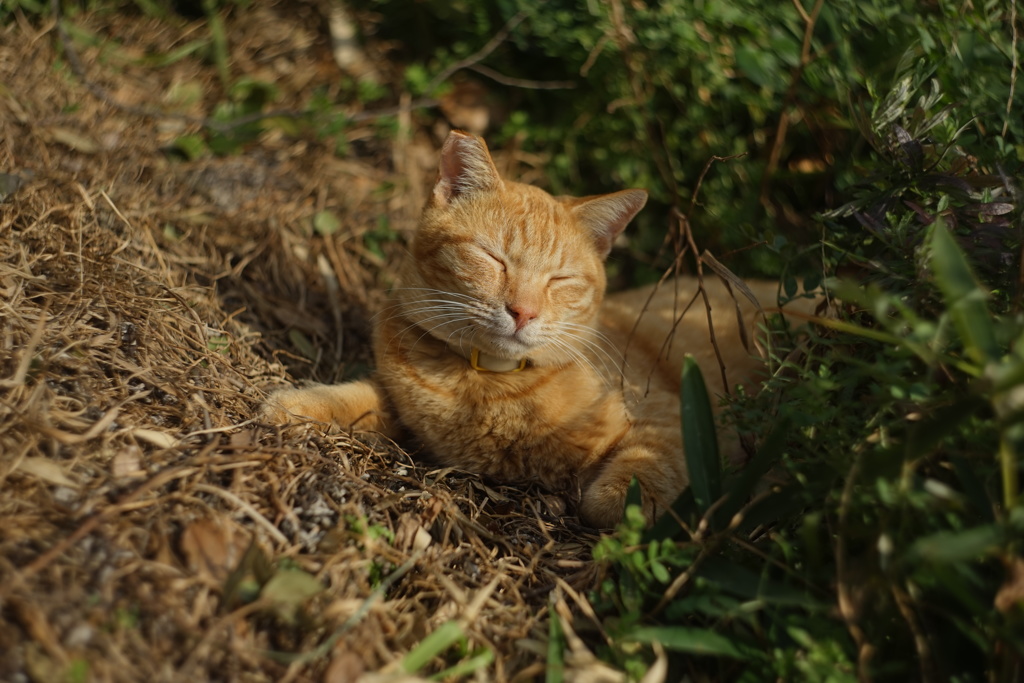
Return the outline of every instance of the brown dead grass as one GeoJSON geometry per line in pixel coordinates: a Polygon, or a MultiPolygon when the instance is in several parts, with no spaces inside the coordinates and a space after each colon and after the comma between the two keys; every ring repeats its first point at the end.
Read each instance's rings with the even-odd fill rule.
{"type": "MultiPolygon", "coordinates": [[[[128,114],[92,96],[66,66],[54,26],[16,18],[0,29],[0,173],[15,174],[25,183],[0,206],[0,679],[13,681],[354,680],[371,672],[395,672],[401,657],[441,624],[457,619],[467,633],[469,650],[490,649],[496,658],[476,675],[479,680],[527,679],[543,672],[550,602],[566,616],[597,578],[588,551],[596,537],[563,515],[563,503],[535,491],[489,485],[476,478],[419,464],[398,447],[300,427],[283,430],[251,419],[267,388],[300,379],[334,381],[366,369],[369,322],[390,268],[363,247],[362,235],[386,214],[400,233],[409,230],[430,171],[432,138],[414,128],[396,141],[380,140],[369,127],[348,132],[361,155],[341,160],[314,139],[269,133],[237,157],[177,162],[162,150],[191,124],[128,114]],[[315,577],[322,590],[306,601],[285,590],[275,606],[268,582],[296,569],[315,577]],[[342,218],[343,228],[328,238],[313,235],[311,218],[326,208],[342,218]]],[[[196,23],[176,27],[139,17],[84,15],[73,24],[104,40],[76,42],[91,77],[128,105],[174,108],[167,95],[180,84],[199,84],[205,97],[178,110],[202,116],[220,96],[213,68],[191,58],[158,69],[139,58],[171,51],[204,30],[196,23]]],[[[229,18],[235,70],[279,85],[284,106],[302,107],[313,88],[339,80],[314,5],[286,11],[266,2],[229,18]]],[[[577,665],[588,659],[577,643],[577,665]]],[[[446,667],[439,658],[425,672],[446,667]]]]}

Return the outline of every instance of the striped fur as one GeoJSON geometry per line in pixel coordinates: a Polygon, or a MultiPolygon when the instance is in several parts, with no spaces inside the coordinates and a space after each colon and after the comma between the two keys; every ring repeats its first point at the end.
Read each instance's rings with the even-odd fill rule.
{"type": "MultiPolygon", "coordinates": [[[[378,316],[374,346],[377,369],[369,380],[339,385],[286,390],[272,395],[264,416],[281,422],[304,417],[346,428],[374,430],[423,445],[436,461],[508,482],[538,481],[550,489],[579,495],[581,518],[598,527],[612,526],[620,519],[626,491],[634,474],[641,483],[645,513],[652,520],[688,485],[679,422],[678,381],[683,354],[695,354],[711,387],[719,394],[723,389],[718,363],[711,348],[704,305],[697,304],[684,316],[666,353],[661,347],[696,290],[696,282],[684,278],[667,284],[646,304],[652,290],[641,289],[605,298],[604,260],[614,239],[647,201],[640,189],[587,198],[555,198],[537,188],[501,180],[482,140],[455,131],[444,144],[437,181],[388,307],[378,316]],[[499,359],[529,359],[522,372],[489,373],[473,370],[467,360],[473,347],[499,359]],[[630,334],[644,305],[636,335],[630,334]]],[[[730,385],[746,381],[762,366],[741,345],[735,303],[722,286],[708,281],[717,337],[725,357],[730,385]]],[[[775,283],[751,282],[755,294],[766,301],[775,301],[775,283]]],[[[743,324],[752,332],[758,320],[754,308],[741,300],[743,324]]]]}

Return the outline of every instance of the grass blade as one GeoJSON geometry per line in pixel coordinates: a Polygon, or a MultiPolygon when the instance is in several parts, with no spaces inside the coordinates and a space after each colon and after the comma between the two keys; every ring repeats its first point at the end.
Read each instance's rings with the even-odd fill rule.
{"type": "Polygon", "coordinates": [[[931,251],[931,268],[948,307],[950,315],[961,337],[968,355],[979,364],[997,360],[1001,356],[996,340],[992,318],[986,306],[987,292],[979,285],[962,251],[947,228],[943,220],[938,219],[933,226],[930,243],[931,251]]]}
{"type": "Polygon", "coordinates": [[[549,607],[549,636],[547,654],[547,663],[545,677],[545,683],[563,683],[564,677],[564,653],[566,645],[561,623],[558,615],[553,605],[549,607]]]}
{"type": "Polygon", "coordinates": [[[684,362],[681,389],[681,422],[686,461],[690,478],[690,485],[700,512],[704,512],[721,496],[721,469],[713,416],[706,386],[697,362],[691,355],[687,355],[684,362]]]}
{"type": "Polygon", "coordinates": [[[488,665],[493,662],[495,657],[493,651],[489,649],[485,649],[443,671],[431,676],[429,680],[449,680],[468,675],[488,665]]]}
{"type": "Polygon", "coordinates": [[[625,639],[643,643],[659,643],[667,649],[691,654],[728,657],[741,660],[749,658],[746,646],[722,634],[703,629],[683,627],[642,627],[633,630],[625,639]]]}
{"type": "Polygon", "coordinates": [[[960,531],[942,531],[918,538],[909,549],[907,556],[928,565],[939,563],[955,563],[976,560],[996,550],[1004,539],[1003,530],[996,525],[990,524],[960,531]]]}
{"type": "Polygon", "coordinates": [[[426,666],[430,661],[441,654],[464,636],[463,630],[457,621],[448,621],[427,636],[408,653],[404,657],[401,664],[401,669],[407,673],[416,673],[426,666]]]}

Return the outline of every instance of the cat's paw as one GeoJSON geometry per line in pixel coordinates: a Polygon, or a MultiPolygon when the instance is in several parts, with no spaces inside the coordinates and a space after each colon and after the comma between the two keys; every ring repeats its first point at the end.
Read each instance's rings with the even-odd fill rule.
{"type": "Polygon", "coordinates": [[[319,401],[313,401],[308,389],[283,389],[271,393],[259,409],[258,417],[260,421],[269,424],[293,424],[311,421],[326,423],[332,421],[325,414],[323,402],[319,401]]]}
{"type": "Polygon", "coordinates": [[[664,513],[686,486],[687,480],[681,461],[677,463],[663,452],[643,445],[632,445],[618,450],[609,457],[603,467],[583,489],[580,505],[580,515],[584,521],[598,528],[612,528],[621,521],[627,496],[634,477],[639,481],[641,493],[641,508],[648,525],[652,524],[660,514],[664,513]]]}
{"type": "Polygon", "coordinates": [[[272,393],[260,409],[260,420],[275,424],[289,424],[312,421],[347,430],[385,431],[387,423],[381,398],[375,385],[369,382],[362,381],[336,385],[321,385],[295,389],[286,389],[272,393]]]}
{"type": "MultiPolygon", "coordinates": [[[[632,472],[618,474],[611,474],[600,477],[583,491],[580,503],[580,515],[583,521],[599,530],[613,528],[622,520],[627,496],[633,476],[632,472]]],[[[655,517],[655,507],[650,495],[642,495],[641,506],[647,523],[651,524],[655,517]]]]}

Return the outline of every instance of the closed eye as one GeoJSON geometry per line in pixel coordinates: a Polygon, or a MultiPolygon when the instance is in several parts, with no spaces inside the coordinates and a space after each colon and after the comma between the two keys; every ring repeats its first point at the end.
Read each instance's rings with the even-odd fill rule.
{"type": "Polygon", "coordinates": [[[489,251],[485,249],[480,249],[488,258],[490,260],[499,266],[503,272],[507,272],[507,267],[505,262],[500,258],[496,256],[489,251]]]}

